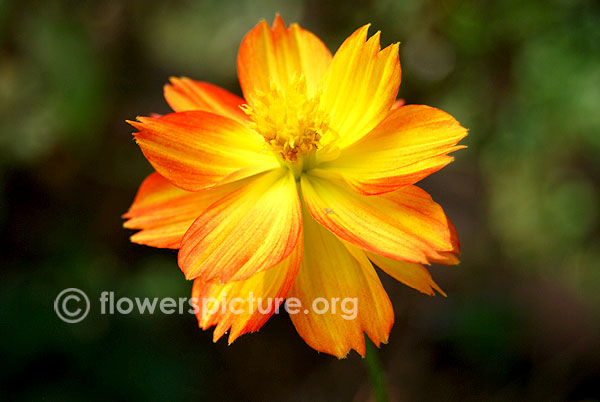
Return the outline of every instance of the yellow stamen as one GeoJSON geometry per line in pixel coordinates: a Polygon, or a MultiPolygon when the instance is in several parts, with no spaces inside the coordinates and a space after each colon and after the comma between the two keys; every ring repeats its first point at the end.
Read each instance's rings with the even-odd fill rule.
{"type": "Polygon", "coordinates": [[[321,92],[317,91],[312,97],[307,96],[306,78],[302,75],[293,77],[291,82],[284,86],[277,86],[272,83],[268,92],[258,94],[258,101],[251,106],[243,104],[242,108],[251,118],[251,127],[263,136],[266,142],[273,151],[281,155],[285,162],[300,162],[310,151],[319,149],[323,146],[320,141],[328,129],[328,122],[327,115],[319,109],[319,104],[321,92]]]}

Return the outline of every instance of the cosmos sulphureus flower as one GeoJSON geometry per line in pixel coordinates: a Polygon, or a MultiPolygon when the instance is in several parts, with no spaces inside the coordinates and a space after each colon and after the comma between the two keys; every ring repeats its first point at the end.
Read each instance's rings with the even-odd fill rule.
{"type": "Polygon", "coordinates": [[[243,38],[237,60],[238,75],[244,99],[212,84],[176,77],[164,89],[165,98],[175,113],[157,117],[140,117],[130,124],[140,131],[134,134],[137,143],[156,172],[145,179],[126,215],[125,227],[140,230],[131,237],[132,242],[157,247],[178,249],[178,263],[186,278],[194,281],[192,295],[200,299],[237,300],[236,311],[203,307],[196,315],[203,330],[215,325],[214,341],[229,331],[229,343],[244,333],[257,331],[274,312],[249,307],[248,294],[255,299],[273,299],[276,308],[284,298],[294,298],[307,307],[316,299],[357,299],[356,317],[348,319],[332,309],[324,313],[306,309],[290,317],[300,336],[313,348],[342,358],[352,349],[365,355],[365,333],[377,345],[387,342],[394,318],[392,306],[373,265],[407,285],[432,296],[439,289],[423,264],[456,264],[459,244],[455,229],[438,204],[415,183],[448,164],[466,131],[451,115],[429,106],[396,104],[401,74],[397,43],[381,49],[379,32],[368,38],[369,24],[360,28],[347,38],[333,56],[320,39],[295,23],[287,27],[278,15],[271,27],[263,20],[243,38]]]}

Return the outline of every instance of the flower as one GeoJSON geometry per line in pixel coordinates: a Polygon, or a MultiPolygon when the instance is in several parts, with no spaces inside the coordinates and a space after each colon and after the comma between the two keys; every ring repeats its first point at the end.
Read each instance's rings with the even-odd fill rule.
{"type": "Polygon", "coordinates": [[[423,263],[456,264],[459,245],[455,229],[438,204],[415,183],[454,160],[447,154],[464,147],[456,145],[467,133],[451,115],[429,106],[396,104],[401,72],[397,43],[380,50],[379,32],[367,39],[368,24],[360,28],[344,41],[334,56],[316,36],[294,23],[287,28],[279,15],[271,27],[263,20],[243,38],[236,63],[244,99],[216,86],[186,78],[173,78],[163,91],[174,113],[157,117],[142,117],[130,124],[140,131],[133,136],[155,171],[142,184],[128,213],[124,227],[140,230],[131,237],[132,242],[157,247],[179,249],[178,264],[188,280],[194,279],[193,297],[236,302],[236,312],[203,304],[196,315],[203,330],[215,325],[214,341],[229,331],[229,343],[242,334],[259,330],[286,297],[308,307],[317,299],[331,301],[349,299],[357,301],[355,318],[349,319],[333,308],[325,312],[308,309],[289,315],[300,336],[316,350],[344,358],[352,348],[365,356],[365,333],[377,346],[387,342],[394,318],[392,306],[372,263],[401,282],[431,296],[439,290],[423,263]],[[265,312],[252,305],[249,294],[255,299],[274,300],[272,308],[265,312]]]}

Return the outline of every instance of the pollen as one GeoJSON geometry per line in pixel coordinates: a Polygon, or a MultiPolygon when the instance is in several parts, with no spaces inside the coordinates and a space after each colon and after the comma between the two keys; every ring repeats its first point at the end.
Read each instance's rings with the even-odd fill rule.
{"type": "Polygon", "coordinates": [[[275,152],[281,155],[284,161],[296,161],[298,158],[322,147],[322,139],[328,129],[328,119],[326,114],[319,109],[320,103],[321,91],[317,91],[313,96],[308,95],[305,77],[301,75],[293,78],[290,83],[283,86],[272,83],[268,92],[261,92],[252,106],[243,104],[242,108],[252,121],[249,126],[262,135],[270,148],[275,152]]]}

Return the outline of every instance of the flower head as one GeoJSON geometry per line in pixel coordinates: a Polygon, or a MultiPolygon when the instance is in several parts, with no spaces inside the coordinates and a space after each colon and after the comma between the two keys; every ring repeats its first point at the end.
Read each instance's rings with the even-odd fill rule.
{"type": "Polygon", "coordinates": [[[156,247],[179,249],[178,263],[187,279],[194,279],[193,295],[202,300],[216,300],[231,308],[215,308],[215,303],[202,303],[197,315],[201,328],[215,327],[215,341],[229,330],[229,343],[242,334],[258,330],[286,298],[295,300],[301,311],[289,315],[302,338],[315,349],[343,358],[351,349],[365,355],[364,333],[377,345],[387,342],[393,322],[393,309],[372,263],[394,278],[428,295],[440,291],[423,264],[456,264],[460,246],[453,225],[427,193],[413,184],[454,160],[448,154],[463,147],[456,145],[467,133],[451,115],[431,107],[395,102],[401,78],[397,43],[380,49],[379,32],[367,39],[368,24],[360,28],[344,41],[334,56],[316,36],[295,24],[286,27],[278,15],[272,27],[263,20],[245,36],[238,54],[238,73],[244,99],[215,86],[185,78],[173,78],[165,88],[165,98],[175,112],[161,117],[141,117],[131,124],[140,131],[133,136],[155,170],[142,184],[130,209],[125,215],[127,228],[140,230],[132,236],[131,241],[156,247]],[[342,314],[335,301],[355,300],[355,314],[342,314]],[[314,308],[316,299],[330,303],[328,310],[314,308]]]}

